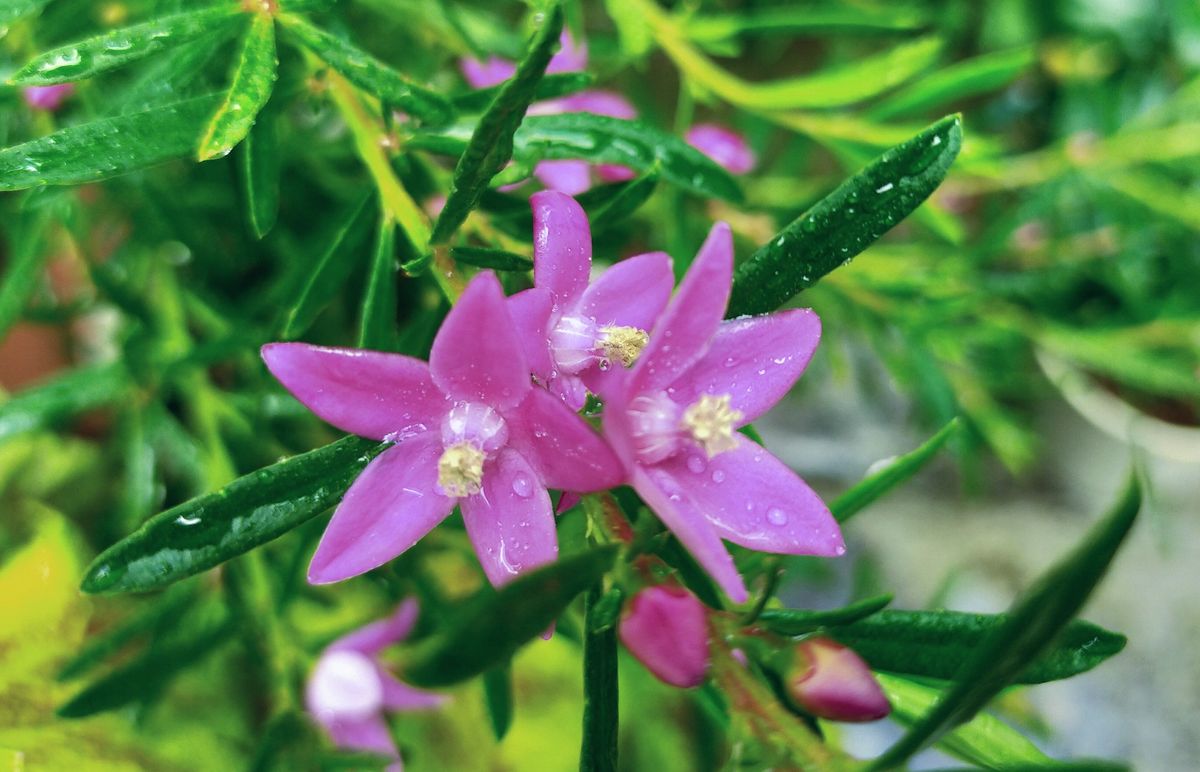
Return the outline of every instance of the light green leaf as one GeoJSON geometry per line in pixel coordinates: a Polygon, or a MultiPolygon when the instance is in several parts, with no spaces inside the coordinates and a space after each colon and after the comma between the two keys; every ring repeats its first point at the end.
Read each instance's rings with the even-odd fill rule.
{"type": "Polygon", "coordinates": [[[887,97],[868,111],[868,115],[872,120],[881,122],[897,116],[915,113],[944,105],[949,102],[1000,88],[1006,85],[1035,63],[1035,52],[1032,45],[1004,51],[992,52],[942,68],[887,97]]]}
{"type": "Polygon", "coordinates": [[[790,35],[798,33],[831,31],[850,32],[908,31],[920,29],[928,23],[927,15],[912,6],[880,4],[865,9],[857,5],[805,4],[742,8],[736,13],[705,14],[688,17],[682,26],[688,37],[697,42],[706,43],[722,42],[741,34],[771,34],[790,35]]]}
{"type": "Polygon", "coordinates": [[[10,328],[20,317],[28,300],[35,291],[47,254],[44,236],[47,216],[39,211],[27,217],[10,230],[14,237],[9,245],[7,266],[0,280],[0,341],[4,340],[10,328]]]}
{"type": "Polygon", "coordinates": [[[278,65],[273,17],[265,13],[254,14],[253,20],[245,36],[238,59],[233,71],[231,84],[225,99],[211,118],[199,144],[198,157],[200,161],[223,157],[249,133],[259,113],[268,101],[277,75],[278,65]]]}
{"type": "Polygon", "coordinates": [[[118,363],[74,369],[38,386],[25,390],[0,405],[0,442],[22,433],[53,426],[88,410],[115,403],[129,395],[132,386],[124,366],[118,363]]]}
{"type": "Polygon", "coordinates": [[[395,223],[389,218],[381,218],[373,250],[373,255],[366,293],[363,301],[359,340],[359,347],[369,349],[387,351],[395,350],[397,334],[397,298],[396,294],[397,266],[395,251],[395,223]]]}

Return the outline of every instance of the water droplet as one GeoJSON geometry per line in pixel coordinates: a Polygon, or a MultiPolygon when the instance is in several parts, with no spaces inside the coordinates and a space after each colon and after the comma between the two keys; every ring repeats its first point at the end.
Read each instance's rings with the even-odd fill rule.
{"type": "Polygon", "coordinates": [[[519,473],[512,479],[512,489],[515,494],[522,498],[527,498],[531,496],[533,492],[533,484],[531,478],[526,473],[519,473]]]}
{"type": "Polygon", "coordinates": [[[782,526],[787,524],[788,520],[788,514],[778,507],[773,507],[767,511],[767,518],[770,523],[777,526],[782,526]]]}
{"type": "Polygon", "coordinates": [[[736,365],[737,362],[735,357],[729,355],[724,361],[724,365],[726,368],[730,368],[736,365]]]}
{"type": "Polygon", "coordinates": [[[199,524],[201,521],[201,517],[189,517],[181,515],[176,518],[176,522],[181,525],[190,526],[199,524]]]}
{"type": "Polygon", "coordinates": [[[932,141],[931,144],[932,146],[936,146],[940,145],[942,140],[940,136],[935,136],[932,141]]]}
{"type": "Polygon", "coordinates": [[[876,189],[876,193],[882,194],[894,188],[894,183],[889,182],[876,189]]]}
{"type": "Polygon", "coordinates": [[[725,480],[726,476],[725,472],[719,469],[712,472],[711,478],[714,483],[720,484],[725,480]]]}
{"type": "Polygon", "coordinates": [[[703,473],[707,467],[707,462],[701,455],[692,455],[687,460],[687,466],[690,471],[696,474],[703,473]]]}
{"type": "Polygon", "coordinates": [[[597,364],[598,368],[602,371],[608,371],[611,367],[611,361],[607,358],[601,358],[597,364]]]}

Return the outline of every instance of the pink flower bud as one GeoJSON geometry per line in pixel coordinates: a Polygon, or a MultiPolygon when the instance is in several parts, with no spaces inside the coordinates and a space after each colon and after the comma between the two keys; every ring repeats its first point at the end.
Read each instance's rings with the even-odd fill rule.
{"type": "Polygon", "coordinates": [[[744,138],[736,132],[715,124],[697,124],[690,129],[686,136],[686,141],[733,174],[747,174],[755,168],[757,160],[755,155],[744,138]]]}
{"type": "Polygon", "coordinates": [[[30,108],[37,110],[56,111],[73,92],[76,86],[72,83],[65,83],[56,85],[44,86],[31,86],[23,89],[23,97],[30,108]]]}
{"type": "Polygon", "coordinates": [[[794,650],[795,662],[785,681],[788,693],[797,706],[818,717],[845,722],[864,722],[877,720],[889,714],[890,705],[867,665],[854,651],[829,639],[817,637],[801,641],[794,650]]]}
{"type": "Polygon", "coordinates": [[[619,627],[619,636],[630,652],[658,678],[668,684],[683,688],[696,687],[704,682],[709,665],[708,632],[705,608],[689,591],[673,586],[655,586],[644,589],[634,597],[622,618],[619,627]]]}

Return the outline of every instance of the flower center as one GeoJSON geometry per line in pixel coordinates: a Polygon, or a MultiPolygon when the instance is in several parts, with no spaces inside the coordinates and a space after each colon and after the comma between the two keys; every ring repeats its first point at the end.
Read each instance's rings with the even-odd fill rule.
{"type": "Polygon", "coordinates": [[[502,416],[489,406],[479,403],[464,402],[454,406],[447,414],[442,423],[441,432],[444,450],[438,461],[438,484],[446,496],[458,498],[478,494],[482,487],[483,470],[486,459],[505,445],[508,438],[508,429],[502,416]]]}
{"type": "Polygon", "coordinates": [[[600,328],[599,347],[608,359],[618,361],[627,369],[632,366],[648,343],[648,332],[632,326],[609,326],[600,328]]]}
{"type": "Polygon", "coordinates": [[[469,442],[464,441],[450,446],[445,449],[438,462],[438,484],[447,496],[459,498],[477,494],[481,489],[485,456],[484,452],[469,442]]]}
{"type": "Polygon", "coordinates": [[[693,440],[704,449],[710,459],[720,453],[736,448],[737,444],[734,434],[735,423],[743,417],[742,412],[731,407],[731,395],[714,396],[705,394],[683,412],[680,422],[680,427],[688,432],[693,440]]]}
{"type": "Polygon", "coordinates": [[[309,700],[316,712],[338,718],[353,719],[367,718],[380,710],[383,702],[383,688],[374,664],[367,656],[355,651],[343,650],[328,652],[320,658],[310,682],[309,700]]]}
{"type": "Polygon", "coordinates": [[[629,420],[631,436],[635,452],[643,463],[656,463],[671,457],[679,448],[680,433],[679,428],[680,408],[664,391],[649,394],[642,394],[630,401],[626,411],[629,420]]]}
{"type": "Polygon", "coordinates": [[[627,367],[631,367],[648,342],[648,334],[643,330],[630,326],[610,326],[598,327],[594,320],[580,315],[563,315],[555,324],[549,335],[553,359],[558,369],[568,374],[577,374],[594,364],[606,369],[606,362],[616,361],[627,367]]]}

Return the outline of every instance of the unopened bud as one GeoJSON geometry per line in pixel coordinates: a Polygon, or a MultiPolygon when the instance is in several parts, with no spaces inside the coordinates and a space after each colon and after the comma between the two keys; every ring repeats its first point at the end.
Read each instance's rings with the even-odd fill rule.
{"type": "Polygon", "coordinates": [[[877,720],[888,715],[891,708],[879,685],[865,662],[852,650],[827,638],[816,637],[801,641],[794,649],[794,663],[785,678],[785,687],[789,696],[797,706],[817,717],[844,722],[864,722],[877,720]]]}
{"type": "Polygon", "coordinates": [[[54,85],[44,86],[30,86],[23,89],[23,97],[30,108],[37,110],[56,111],[61,105],[75,90],[75,86],[72,82],[54,85]]]}
{"type": "Polygon", "coordinates": [[[620,639],[633,655],[658,678],[668,684],[683,688],[695,687],[703,683],[709,667],[708,628],[704,606],[688,591],[677,586],[651,586],[638,593],[629,604],[619,626],[620,639]]]}

